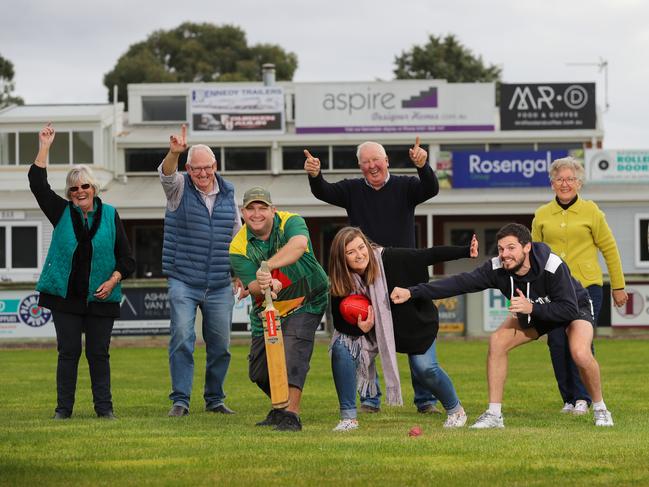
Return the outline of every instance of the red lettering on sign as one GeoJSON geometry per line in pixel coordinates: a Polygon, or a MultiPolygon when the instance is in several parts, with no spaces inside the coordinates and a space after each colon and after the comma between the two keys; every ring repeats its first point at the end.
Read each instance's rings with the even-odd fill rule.
{"type": "Polygon", "coordinates": [[[275,315],[273,311],[270,311],[266,312],[266,318],[268,331],[268,335],[269,337],[273,337],[277,335],[277,331],[275,319],[275,315]]]}

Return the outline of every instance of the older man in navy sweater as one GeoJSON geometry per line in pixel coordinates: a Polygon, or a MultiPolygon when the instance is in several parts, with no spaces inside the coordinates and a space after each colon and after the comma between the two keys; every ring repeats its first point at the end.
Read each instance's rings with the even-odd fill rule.
{"type": "MultiPolygon", "coordinates": [[[[368,141],[359,145],[357,149],[358,164],[363,176],[362,178],[345,179],[334,183],[327,182],[321,173],[320,160],[305,149],[305,166],[312,194],[319,200],[345,209],[351,226],[357,226],[373,241],[385,247],[416,248],[415,237],[415,207],[438,194],[439,184],[435,173],[427,162],[428,154],[420,145],[420,140],[417,135],[415,144],[409,151],[410,158],[417,170],[418,177],[389,174],[389,159],[383,146],[376,142],[368,141]]],[[[422,413],[440,413],[435,407],[436,398],[413,378],[414,401],[418,411],[422,413]]],[[[361,398],[361,410],[365,412],[379,412],[379,397],[374,398],[361,398]]]]}

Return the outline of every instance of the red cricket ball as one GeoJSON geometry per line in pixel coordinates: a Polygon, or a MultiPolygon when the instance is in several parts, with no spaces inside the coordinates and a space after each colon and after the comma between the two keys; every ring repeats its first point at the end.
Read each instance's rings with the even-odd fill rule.
{"type": "Polygon", "coordinates": [[[421,427],[417,426],[414,426],[409,430],[408,435],[408,436],[413,437],[417,437],[422,435],[422,431],[421,427]]]}

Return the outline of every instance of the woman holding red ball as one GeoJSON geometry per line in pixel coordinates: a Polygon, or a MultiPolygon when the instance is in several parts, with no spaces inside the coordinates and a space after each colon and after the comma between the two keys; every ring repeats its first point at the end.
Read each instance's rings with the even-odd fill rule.
{"type": "Polygon", "coordinates": [[[435,343],[439,324],[437,309],[433,302],[410,301],[401,305],[390,305],[389,290],[396,286],[403,287],[428,280],[428,266],[445,261],[468,257],[475,258],[478,254],[478,242],[474,235],[469,247],[444,246],[421,249],[382,248],[372,244],[360,229],[346,226],[338,232],[332,243],[329,264],[329,271],[334,332],[330,348],[333,376],[340,404],[341,420],[333,431],[344,431],[357,429],[356,393],[377,395],[375,357],[380,356],[386,388],[386,400],[389,405],[403,405],[396,353],[407,353],[412,371],[440,400],[448,415],[443,427],[452,428],[465,426],[467,418],[450,379],[437,362],[435,343]],[[344,298],[353,294],[367,295],[371,303],[365,320],[360,313],[354,325],[346,321],[340,311],[340,305],[344,298]]]}

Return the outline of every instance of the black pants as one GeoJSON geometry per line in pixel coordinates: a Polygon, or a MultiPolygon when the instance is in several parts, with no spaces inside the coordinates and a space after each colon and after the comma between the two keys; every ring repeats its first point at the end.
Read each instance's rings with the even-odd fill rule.
{"type": "Polygon", "coordinates": [[[86,334],[86,356],[88,363],[95,411],[100,414],[113,410],[110,382],[109,348],[112,330],[115,318],[91,315],[84,315],[72,314],[59,311],[52,311],[57,337],[58,362],[57,367],[57,406],[56,411],[66,415],[71,415],[74,404],[79,361],[82,349],[82,332],[86,334]]]}

